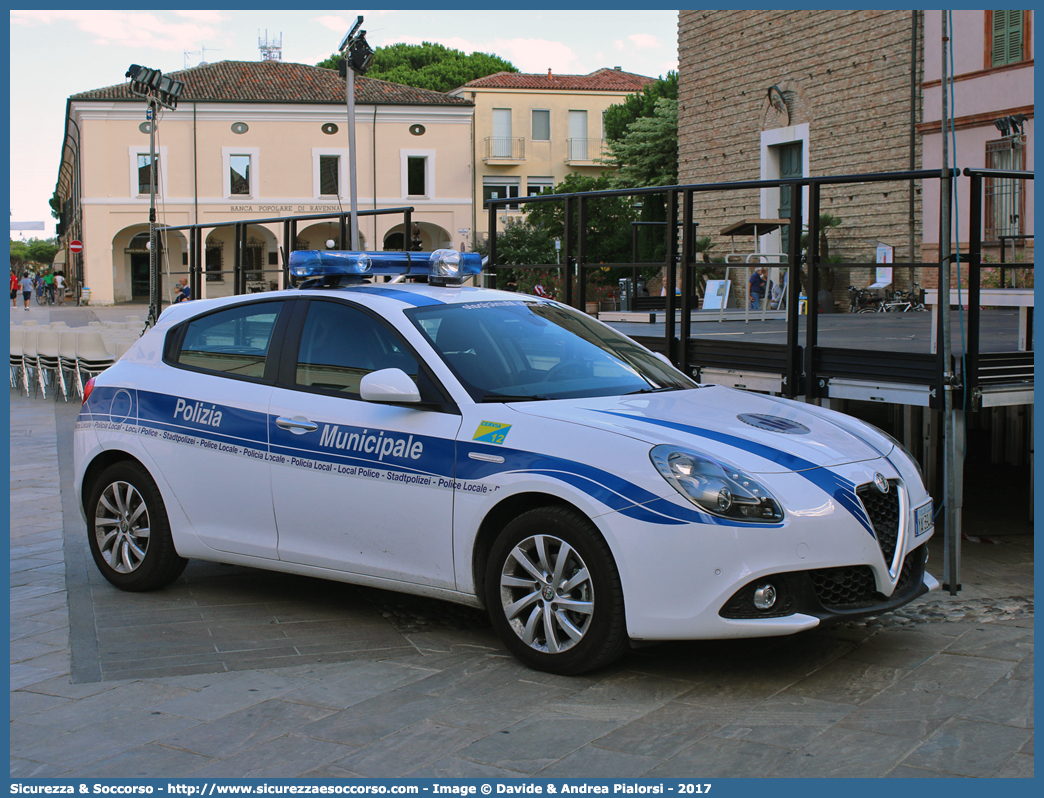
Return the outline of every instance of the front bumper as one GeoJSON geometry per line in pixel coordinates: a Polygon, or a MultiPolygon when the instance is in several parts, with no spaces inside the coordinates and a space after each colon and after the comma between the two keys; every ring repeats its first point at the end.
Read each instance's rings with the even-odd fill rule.
{"type": "Polygon", "coordinates": [[[887,597],[877,591],[872,570],[866,564],[770,574],[751,581],[733,595],[718,612],[722,618],[734,620],[766,619],[802,615],[818,618],[820,625],[874,615],[894,610],[929,591],[936,583],[932,577],[925,578],[926,546],[922,545],[905,556],[896,589],[887,597]],[[754,604],[754,594],[757,588],[770,583],[776,591],[776,599],[772,607],[760,611],[754,604]]]}
{"type": "Polygon", "coordinates": [[[721,525],[694,523],[671,526],[626,522],[619,513],[597,518],[615,555],[624,588],[628,633],[635,640],[718,639],[788,635],[832,622],[888,612],[939,586],[924,570],[926,545],[933,529],[917,529],[915,510],[930,499],[919,485],[907,486],[884,459],[832,470],[853,487],[840,498],[820,490],[804,474],[774,474],[769,488],[787,511],[782,524],[721,525]],[[769,581],[779,597],[768,611],[757,611],[753,601],[754,590],[769,581]],[[870,491],[876,473],[883,473],[893,488],[888,502],[880,502],[870,491]]]}

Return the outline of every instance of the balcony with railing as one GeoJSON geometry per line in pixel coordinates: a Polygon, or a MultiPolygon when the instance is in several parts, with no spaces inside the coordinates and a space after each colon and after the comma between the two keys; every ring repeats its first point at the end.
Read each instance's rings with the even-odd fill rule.
{"type": "Polygon", "coordinates": [[[525,139],[512,137],[485,137],[485,154],[483,161],[487,163],[512,164],[525,162],[525,139]]]}
{"type": "Polygon", "coordinates": [[[605,139],[579,138],[570,138],[566,140],[567,146],[566,164],[575,165],[593,165],[604,157],[605,147],[605,139]]]}

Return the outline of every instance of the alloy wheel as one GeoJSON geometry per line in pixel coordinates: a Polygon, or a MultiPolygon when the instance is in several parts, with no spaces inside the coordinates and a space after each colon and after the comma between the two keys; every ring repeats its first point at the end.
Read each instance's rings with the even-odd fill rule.
{"type": "Polygon", "coordinates": [[[103,491],[96,506],[95,523],[95,533],[100,554],[113,571],[125,574],[135,571],[141,564],[147,554],[150,537],[149,515],[144,499],[132,484],[122,481],[110,483],[103,491]]]}
{"type": "Polygon", "coordinates": [[[562,539],[548,535],[534,535],[519,542],[510,552],[505,560],[500,579],[500,590],[503,610],[508,623],[521,640],[533,650],[551,654],[567,651],[581,641],[589,629],[594,615],[595,597],[593,581],[586,565],[575,549],[562,539]]]}

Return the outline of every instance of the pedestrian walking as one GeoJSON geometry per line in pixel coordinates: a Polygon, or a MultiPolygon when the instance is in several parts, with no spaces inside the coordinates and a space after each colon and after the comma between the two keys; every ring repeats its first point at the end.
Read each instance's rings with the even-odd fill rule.
{"type": "Polygon", "coordinates": [[[64,275],[60,272],[54,274],[54,286],[57,297],[57,305],[64,305],[65,295],[66,291],[64,275]]]}
{"type": "Polygon", "coordinates": [[[765,283],[764,268],[756,268],[749,280],[749,290],[750,310],[759,310],[761,298],[764,294],[765,283]]]}
{"type": "Polygon", "coordinates": [[[10,274],[10,287],[12,306],[13,308],[17,309],[17,295],[19,288],[19,279],[16,273],[13,270],[10,274]]]}
{"type": "Polygon", "coordinates": [[[28,271],[25,271],[21,279],[20,284],[24,301],[24,311],[29,312],[29,307],[30,299],[33,293],[34,287],[34,282],[28,271]]]}

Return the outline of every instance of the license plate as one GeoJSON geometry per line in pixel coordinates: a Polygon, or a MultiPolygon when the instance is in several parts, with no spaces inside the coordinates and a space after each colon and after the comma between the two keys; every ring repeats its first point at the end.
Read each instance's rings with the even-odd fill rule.
{"type": "Polygon", "coordinates": [[[915,537],[919,537],[932,529],[934,524],[933,502],[929,501],[928,503],[919,507],[915,511],[915,537]]]}

